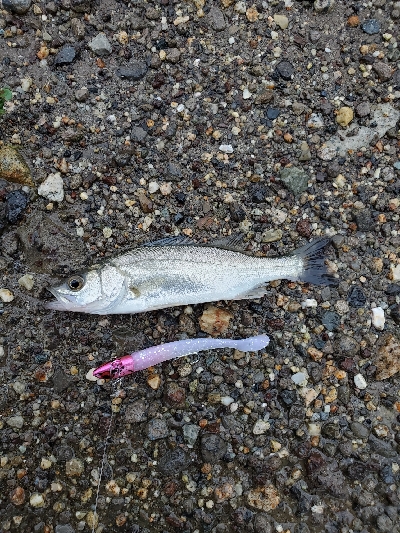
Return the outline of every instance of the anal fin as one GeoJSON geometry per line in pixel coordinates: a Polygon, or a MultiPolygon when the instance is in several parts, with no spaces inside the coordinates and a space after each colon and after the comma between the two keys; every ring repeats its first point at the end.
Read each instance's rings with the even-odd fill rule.
{"type": "Polygon", "coordinates": [[[235,300],[253,299],[257,299],[262,297],[266,294],[268,290],[264,283],[263,285],[257,286],[253,288],[246,292],[237,295],[234,299],[235,300]]]}

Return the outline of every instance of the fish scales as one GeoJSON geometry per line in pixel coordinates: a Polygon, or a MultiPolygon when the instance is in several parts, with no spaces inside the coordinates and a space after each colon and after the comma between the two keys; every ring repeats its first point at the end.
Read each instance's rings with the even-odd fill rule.
{"type": "Polygon", "coordinates": [[[223,300],[230,300],[260,297],[267,292],[266,283],[278,279],[285,279],[297,281],[310,281],[316,283],[332,283],[333,279],[327,272],[321,252],[328,243],[328,239],[319,239],[296,251],[292,255],[275,258],[253,257],[238,251],[216,246],[190,245],[179,241],[160,245],[144,246],[117,256],[100,266],[80,275],[71,276],[63,285],[50,289],[58,301],[48,303],[50,309],[66,310],[99,314],[135,313],[176,306],[223,300]]]}

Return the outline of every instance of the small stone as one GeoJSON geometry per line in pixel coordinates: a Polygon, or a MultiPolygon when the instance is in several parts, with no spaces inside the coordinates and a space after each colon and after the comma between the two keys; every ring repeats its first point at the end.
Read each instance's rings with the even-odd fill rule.
{"type": "Polygon", "coordinates": [[[400,264],[394,265],[393,263],[390,267],[389,278],[391,280],[395,282],[396,282],[400,281],[400,264]]]}
{"type": "Polygon", "coordinates": [[[110,238],[111,237],[113,232],[112,228],[108,227],[104,227],[103,230],[103,234],[106,239],[110,238]]]}
{"type": "Polygon", "coordinates": [[[148,385],[154,390],[158,390],[161,384],[161,378],[159,374],[153,374],[155,375],[150,375],[147,380],[148,385]]]}
{"type": "Polygon", "coordinates": [[[278,229],[272,229],[265,231],[262,235],[262,242],[267,243],[272,242],[276,242],[281,240],[283,236],[283,234],[282,230],[278,229]]]}
{"type": "Polygon", "coordinates": [[[390,65],[381,61],[377,61],[379,62],[374,62],[372,69],[375,71],[378,76],[380,80],[384,82],[389,80],[392,76],[393,75],[393,71],[390,65]]]}
{"type": "Polygon", "coordinates": [[[233,149],[232,145],[229,145],[223,144],[219,146],[219,150],[224,153],[233,153],[234,149],[233,149]]]}
{"type": "Polygon", "coordinates": [[[257,420],[253,428],[253,434],[256,435],[261,435],[266,433],[270,427],[270,423],[261,419],[257,420]]]}
{"type": "Polygon", "coordinates": [[[303,219],[296,223],[296,230],[299,234],[299,235],[303,237],[308,238],[311,236],[311,226],[310,222],[306,219],[303,219]]]}
{"type": "Polygon", "coordinates": [[[31,0],[3,0],[2,2],[2,6],[5,10],[18,15],[24,15],[29,9],[31,5],[31,0]]]}
{"type": "Polygon", "coordinates": [[[21,287],[24,288],[29,291],[32,290],[32,289],[34,285],[34,279],[32,275],[30,274],[25,274],[25,275],[20,278],[19,278],[18,282],[21,287]]]}
{"type": "Polygon", "coordinates": [[[243,99],[245,100],[251,98],[252,94],[248,89],[249,88],[245,88],[243,91],[243,99]]]}
{"type": "Polygon", "coordinates": [[[270,120],[275,120],[280,114],[280,109],[276,108],[268,108],[266,114],[267,118],[270,120]]]}
{"type": "Polygon", "coordinates": [[[221,31],[225,29],[226,25],[225,19],[223,14],[221,10],[217,7],[214,5],[212,5],[210,10],[207,16],[208,22],[212,29],[216,30],[217,31],[221,31]]]}
{"type": "Polygon", "coordinates": [[[375,364],[377,368],[376,377],[377,380],[382,380],[387,379],[400,371],[400,341],[393,335],[389,334],[382,338],[380,349],[379,348],[375,364]]]}
{"type": "Polygon", "coordinates": [[[362,375],[363,374],[358,374],[354,376],[354,383],[357,388],[361,390],[365,389],[367,387],[367,383],[365,379],[362,375]]]}
{"type": "Polygon", "coordinates": [[[158,460],[158,470],[163,474],[169,476],[176,477],[187,467],[190,462],[190,460],[185,452],[182,448],[178,447],[174,449],[169,451],[158,460]]]}
{"type": "Polygon", "coordinates": [[[366,302],[366,297],[363,291],[362,291],[361,287],[357,286],[353,286],[350,290],[348,294],[348,301],[351,306],[358,308],[364,307],[364,306],[366,302]]]}
{"type": "Polygon", "coordinates": [[[282,30],[287,29],[289,22],[288,18],[284,15],[274,14],[274,16],[273,17],[275,22],[282,30]]]}
{"type": "Polygon", "coordinates": [[[148,135],[146,131],[142,128],[138,126],[133,126],[131,130],[131,139],[132,141],[137,142],[141,144],[144,144],[148,135]]]}
{"type": "Polygon", "coordinates": [[[336,310],[339,315],[344,315],[348,313],[349,311],[349,306],[346,300],[338,300],[337,301],[335,304],[335,308],[336,310]]]}
{"type": "Polygon", "coordinates": [[[107,37],[104,33],[100,33],[90,41],[89,46],[93,53],[100,57],[108,56],[112,51],[112,47],[107,37]]]}
{"type": "Polygon", "coordinates": [[[258,20],[259,14],[257,8],[254,6],[250,6],[246,11],[246,18],[247,18],[249,22],[255,22],[258,20]]]}
{"type": "Polygon", "coordinates": [[[51,468],[53,463],[48,459],[46,458],[42,458],[40,465],[40,467],[44,470],[49,469],[51,468]]]}
{"type": "Polygon", "coordinates": [[[3,288],[1,289],[0,290],[0,300],[5,303],[8,303],[14,300],[14,296],[12,292],[9,289],[3,288]]]}
{"type": "Polygon", "coordinates": [[[39,493],[35,492],[30,497],[30,505],[35,508],[40,508],[44,506],[45,502],[43,495],[39,493]]]}
{"type": "Polygon", "coordinates": [[[364,21],[361,26],[362,30],[366,33],[370,35],[377,34],[380,32],[380,23],[375,19],[371,19],[364,21]]]}
{"type": "Polygon", "coordinates": [[[0,146],[0,179],[3,179],[7,181],[29,186],[33,186],[34,184],[31,177],[31,172],[26,162],[17,149],[9,146],[0,146]]]}
{"type": "Polygon", "coordinates": [[[79,459],[75,458],[73,458],[65,463],[65,472],[68,477],[77,477],[81,475],[84,471],[84,466],[83,462],[79,459]]]}
{"type": "Polygon", "coordinates": [[[39,186],[38,190],[38,194],[46,198],[51,201],[61,202],[64,198],[64,185],[63,180],[60,173],[58,172],[53,174],[49,174],[45,181],[39,186]]]}
{"type": "Polygon", "coordinates": [[[90,94],[87,88],[86,87],[82,87],[82,88],[77,90],[75,93],[75,99],[79,102],[85,102],[88,98],[90,94]]]}
{"type": "Polygon", "coordinates": [[[197,439],[200,430],[200,426],[193,424],[185,424],[183,427],[183,433],[184,439],[187,444],[189,447],[193,447],[197,439]]]}
{"type": "Polygon", "coordinates": [[[218,335],[225,332],[229,328],[229,323],[233,316],[230,312],[224,309],[213,306],[209,306],[204,310],[202,315],[199,320],[201,330],[214,336],[218,335]]]}
{"type": "Polygon", "coordinates": [[[132,81],[137,81],[143,78],[146,74],[148,70],[147,64],[143,61],[131,61],[127,67],[121,67],[115,71],[118,77],[132,81]]]}
{"type": "Polygon", "coordinates": [[[66,45],[61,49],[55,57],[54,61],[55,65],[63,65],[70,64],[75,60],[76,56],[76,51],[74,47],[70,45],[66,45]]]}
{"type": "Polygon", "coordinates": [[[364,101],[357,105],[356,110],[356,114],[360,117],[364,117],[370,115],[371,111],[370,105],[368,101],[364,101]]]}
{"type": "Polygon", "coordinates": [[[291,80],[292,76],[294,73],[294,68],[292,64],[288,61],[284,60],[282,61],[276,65],[275,70],[276,74],[278,74],[283,80],[287,81],[291,80]]]}
{"type": "Polygon", "coordinates": [[[335,0],[315,0],[314,3],[314,10],[318,13],[326,13],[331,12],[335,4],[335,0]]]}
{"type": "Polygon", "coordinates": [[[20,429],[23,427],[24,423],[24,419],[22,416],[18,415],[14,416],[12,416],[7,419],[7,425],[15,429],[20,429]]]}
{"type": "Polygon", "coordinates": [[[380,307],[376,307],[371,310],[372,316],[372,323],[375,328],[379,330],[384,330],[385,320],[384,310],[380,307]]]}
{"type": "Polygon", "coordinates": [[[347,23],[350,27],[356,27],[359,25],[360,21],[358,16],[357,15],[353,15],[348,18],[347,23]]]}
{"type": "Polygon", "coordinates": [[[300,145],[300,150],[299,161],[308,161],[312,159],[310,148],[307,142],[303,141],[300,145]]]}
{"type": "MultiPolygon", "coordinates": [[[[76,18],[72,18],[71,21],[71,29],[73,34],[77,40],[82,40],[85,36],[86,31],[85,30],[85,26],[81,19],[76,18]]],[[[47,11],[48,9],[48,4],[46,7],[47,11]]]]}
{"type": "Polygon", "coordinates": [[[353,120],[354,114],[352,109],[346,106],[339,109],[336,115],[336,121],[340,126],[345,127],[353,120]]]}
{"type": "Polygon", "coordinates": [[[307,374],[304,372],[298,372],[294,374],[291,377],[292,380],[295,384],[303,387],[307,385],[308,379],[308,374],[307,374]]]}
{"type": "Polygon", "coordinates": [[[10,493],[10,499],[13,504],[17,506],[22,505],[25,501],[25,492],[23,488],[18,486],[10,493]]]}
{"type": "Polygon", "coordinates": [[[281,170],[279,177],[286,187],[288,189],[296,196],[307,190],[308,184],[308,176],[301,168],[293,167],[286,167],[281,170]]]}
{"type": "Polygon", "coordinates": [[[28,198],[27,194],[20,190],[16,190],[9,193],[6,198],[6,216],[9,223],[14,224],[21,219],[26,208],[28,204],[28,198]]]}
{"type": "Polygon", "coordinates": [[[204,434],[201,439],[201,452],[203,460],[207,463],[214,464],[223,458],[227,451],[227,444],[219,435],[213,434],[204,434]]]}
{"type": "Polygon", "coordinates": [[[276,488],[271,484],[266,484],[258,487],[249,491],[247,497],[247,501],[250,506],[256,509],[268,512],[274,509],[279,505],[280,501],[280,497],[278,492],[276,488]]]}
{"type": "Polygon", "coordinates": [[[320,129],[324,127],[324,122],[323,117],[321,114],[317,113],[312,113],[309,118],[307,122],[307,127],[311,129],[320,129]]]}
{"type": "Polygon", "coordinates": [[[147,430],[147,435],[150,440],[156,440],[165,438],[169,436],[169,431],[166,420],[158,418],[154,418],[148,423],[147,430]]]}
{"type": "Polygon", "coordinates": [[[333,331],[338,329],[340,325],[340,318],[338,314],[331,311],[328,311],[323,315],[322,319],[322,323],[328,331],[333,331]]]}

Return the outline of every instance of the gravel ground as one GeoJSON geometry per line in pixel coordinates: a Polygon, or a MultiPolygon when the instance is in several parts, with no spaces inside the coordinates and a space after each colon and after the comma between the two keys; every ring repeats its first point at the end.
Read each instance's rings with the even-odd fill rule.
{"type": "Polygon", "coordinates": [[[71,533],[81,531],[256,533],[287,532],[400,532],[400,271],[399,48],[400,1],[378,0],[363,3],[344,0],[289,1],[177,0],[53,0],[4,0],[0,16],[0,87],[10,87],[14,95],[0,121],[0,300],[0,531],[71,533]],[[42,303],[51,297],[45,288],[62,277],[130,246],[168,236],[184,234],[198,241],[242,233],[247,251],[279,256],[322,234],[333,238],[327,254],[339,286],[321,288],[282,281],[271,283],[267,295],[261,300],[213,303],[220,311],[203,305],[170,309],[139,315],[106,317],[46,311],[42,303]],[[93,383],[84,378],[89,369],[125,352],[181,338],[203,335],[215,328],[224,336],[242,337],[267,332],[273,340],[267,350],[254,354],[223,350],[169,363],[124,380],[117,390],[109,383],[93,383]],[[94,504],[107,431],[111,433],[95,517],[94,504]]]}

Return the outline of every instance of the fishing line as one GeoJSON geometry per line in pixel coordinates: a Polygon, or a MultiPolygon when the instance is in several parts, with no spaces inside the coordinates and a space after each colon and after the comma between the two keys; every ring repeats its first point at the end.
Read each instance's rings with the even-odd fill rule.
{"type": "MultiPolygon", "coordinates": [[[[114,412],[111,405],[111,413],[110,420],[106,435],[103,452],[101,464],[97,486],[93,517],[92,529],[91,533],[95,533],[95,529],[98,524],[98,518],[97,509],[100,489],[104,468],[107,461],[108,464],[107,455],[107,451],[112,428],[114,419],[114,412]]],[[[119,377],[111,382],[113,390],[110,395],[111,401],[113,397],[117,397],[117,395],[121,389],[121,384],[124,377],[119,377]]]]}

